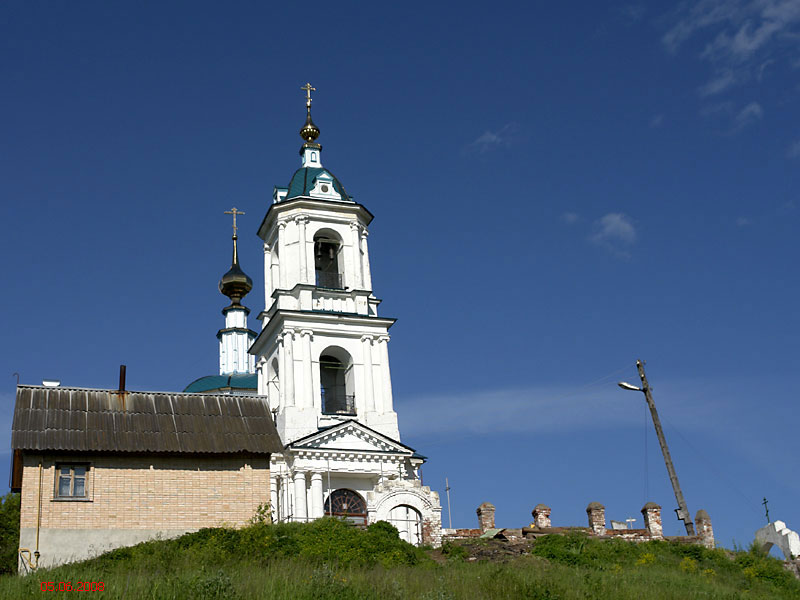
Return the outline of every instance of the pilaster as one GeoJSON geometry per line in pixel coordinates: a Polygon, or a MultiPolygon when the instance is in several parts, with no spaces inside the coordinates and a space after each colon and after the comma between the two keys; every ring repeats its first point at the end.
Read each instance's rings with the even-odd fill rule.
{"type": "Polygon", "coordinates": [[[294,374],[293,339],[294,334],[291,330],[287,330],[282,333],[280,338],[282,347],[281,358],[281,373],[280,377],[281,383],[281,404],[285,407],[291,407],[295,405],[294,374]]]}
{"type": "Polygon", "coordinates": [[[310,283],[308,272],[307,254],[306,227],[309,220],[305,215],[301,215],[294,218],[295,223],[298,229],[299,243],[300,278],[300,283],[310,283]]]}
{"type": "MultiPolygon", "coordinates": [[[[274,288],[271,270],[272,264],[271,249],[269,243],[263,242],[264,260],[264,280],[265,302],[265,308],[268,308],[271,303],[271,294],[274,288]]],[[[262,326],[263,328],[263,321],[262,326]]]]}
{"type": "Polygon", "coordinates": [[[360,245],[362,261],[363,279],[363,287],[368,290],[372,291],[372,285],[370,265],[367,240],[368,232],[365,227],[361,229],[361,247],[360,245]]]}
{"type": "Polygon", "coordinates": [[[312,351],[311,344],[313,336],[313,331],[306,329],[300,331],[303,349],[302,364],[303,395],[302,396],[303,402],[302,407],[314,408],[314,399],[315,393],[313,383],[312,360],[312,351]]]}
{"type": "Polygon", "coordinates": [[[287,220],[279,220],[277,224],[278,232],[278,244],[279,266],[279,283],[280,289],[287,289],[287,284],[286,280],[287,276],[287,265],[286,234],[285,230],[287,224],[287,220]]]}
{"type": "Polygon", "coordinates": [[[391,336],[385,335],[378,338],[379,353],[381,364],[382,398],[381,406],[378,408],[378,412],[385,413],[393,411],[393,400],[391,379],[389,363],[388,344],[391,336]]]}
{"type": "Polygon", "coordinates": [[[351,235],[352,265],[353,279],[352,283],[349,287],[356,289],[360,289],[363,287],[361,254],[360,247],[360,224],[356,221],[352,221],[350,224],[351,235]]]}
{"type": "Polygon", "coordinates": [[[363,405],[366,413],[370,413],[375,412],[375,405],[373,375],[372,346],[373,336],[369,335],[361,335],[362,349],[362,359],[364,379],[364,401],[363,405]]]}

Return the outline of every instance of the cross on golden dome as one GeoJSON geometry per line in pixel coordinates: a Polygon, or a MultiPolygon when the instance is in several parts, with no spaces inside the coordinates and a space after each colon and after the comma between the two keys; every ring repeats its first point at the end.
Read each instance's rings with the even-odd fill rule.
{"type": "Polygon", "coordinates": [[[306,106],[310,108],[312,100],[311,95],[311,91],[316,91],[316,88],[312,87],[310,83],[307,82],[307,83],[299,89],[306,91],[307,98],[306,102],[306,106]]]}

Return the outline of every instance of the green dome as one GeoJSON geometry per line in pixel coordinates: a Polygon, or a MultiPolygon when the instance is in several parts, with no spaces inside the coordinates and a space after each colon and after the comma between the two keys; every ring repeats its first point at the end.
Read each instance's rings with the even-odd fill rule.
{"type": "Polygon", "coordinates": [[[334,188],[343,200],[352,200],[346,192],[339,180],[328,170],[320,167],[302,167],[294,173],[289,184],[286,199],[290,199],[300,196],[310,196],[310,192],[315,186],[316,180],[320,174],[325,173],[332,178],[334,188]]]}
{"type": "Polygon", "coordinates": [[[211,375],[202,377],[189,384],[183,391],[185,393],[198,393],[220,391],[249,391],[256,395],[258,384],[258,376],[255,374],[232,374],[230,375],[211,375]]]}

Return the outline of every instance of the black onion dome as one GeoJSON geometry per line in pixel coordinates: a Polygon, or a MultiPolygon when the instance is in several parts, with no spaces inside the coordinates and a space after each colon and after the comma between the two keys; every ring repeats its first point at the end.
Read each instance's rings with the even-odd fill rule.
{"type": "Polygon", "coordinates": [[[233,258],[231,267],[222,277],[219,283],[219,289],[222,294],[228,296],[231,300],[232,304],[238,305],[243,297],[252,290],[253,284],[252,280],[240,267],[238,259],[237,240],[237,236],[233,235],[233,258]]]}

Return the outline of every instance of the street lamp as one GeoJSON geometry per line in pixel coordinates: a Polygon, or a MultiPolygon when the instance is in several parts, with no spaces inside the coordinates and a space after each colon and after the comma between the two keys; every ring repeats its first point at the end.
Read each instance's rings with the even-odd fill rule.
{"type": "Polygon", "coordinates": [[[637,360],[637,368],[642,384],[641,388],[626,382],[619,382],[618,386],[623,389],[633,391],[639,391],[644,393],[651,415],[674,492],[679,507],[675,511],[679,520],[683,521],[688,535],[694,536],[695,532],[686,503],[681,490],[678,479],[669,451],[660,421],[644,369],[644,364],[641,360],[637,360]]]}

